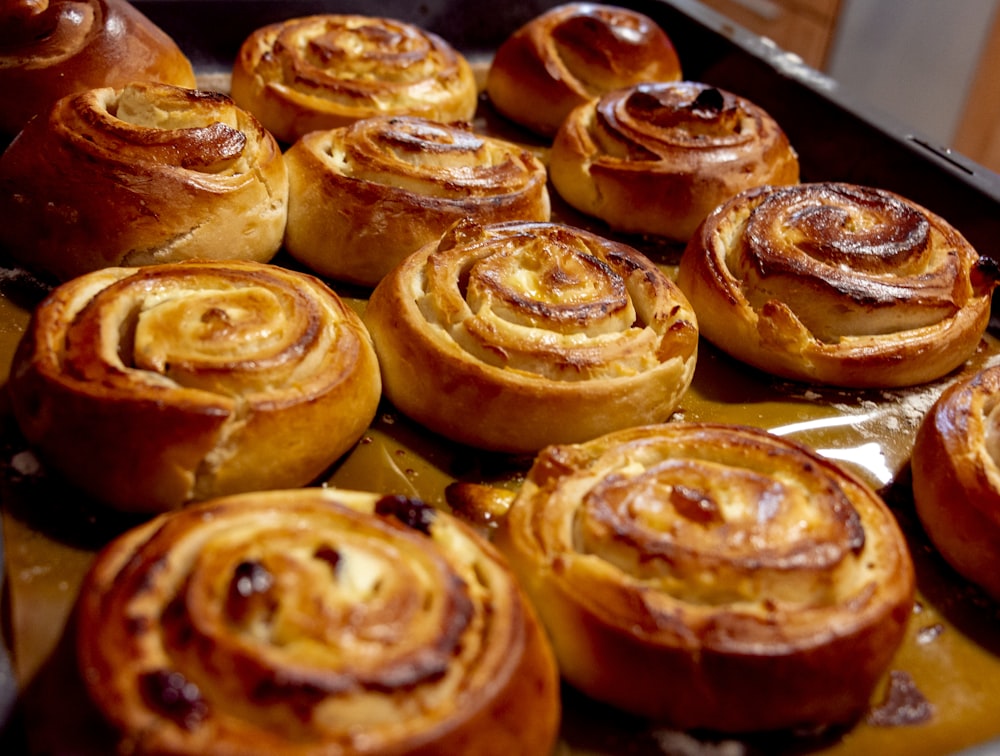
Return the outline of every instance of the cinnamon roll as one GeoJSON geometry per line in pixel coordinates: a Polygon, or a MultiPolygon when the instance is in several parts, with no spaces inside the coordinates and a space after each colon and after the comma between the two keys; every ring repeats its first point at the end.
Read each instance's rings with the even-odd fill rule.
{"type": "Polygon", "coordinates": [[[439,36],[411,24],[393,19],[360,15],[324,14],[290,19],[257,29],[243,42],[232,71],[232,95],[237,102],[255,114],[276,137],[290,144],[311,131],[337,128],[373,115],[413,115],[443,122],[472,121],[479,100],[474,74],[466,58],[439,36]]]}
{"type": "Polygon", "coordinates": [[[147,17],[125,0],[9,0],[0,7],[0,134],[15,135],[33,115],[44,111],[58,99],[77,92],[102,87],[121,87],[133,81],[154,81],[186,87],[195,87],[195,75],[191,63],[174,41],[147,17]]]}
{"type": "Polygon", "coordinates": [[[456,519],[418,501],[359,492],[312,488],[224,497],[164,515],[118,537],[94,561],[80,595],[76,641],[82,677],[95,703],[121,734],[124,752],[186,754],[549,754],[554,746],[559,720],[558,675],[547,639],[506,564],[486,541],[456,519]]]}
{"type": "Polygon", "coordinates": [[[996,284],[996,265],[981,257],[959,232],[939,216],[901,196],[880,189],[840,183],[817,183],[783,187],[763,187],[746,191],[714,211],[691,240],[680,261],[678,281],[698,313],[703,335],[729,354],[764,371],[793,380],[853,387],[896,387],[919,384],[941,377],[965,362],[976,351],[989,320],[992,292],[996,284]]]}
{"type": "Polygon", "coordinates": [[[547,444],[582,440],[618,428],[667,419],[690,384],[697,354],[698,330],[694,314],[680,291],[656,265],[632,248],[585,231],[555,223],[511,222],[486,226],[464,220],[437,242],[422,247],[389,273],[371,293],[365,317],[380,359],[385,396],[407,415],[445,437],[474,446],[508,452],[534,452],[547,444]]]}
{"type": "Polygon", "coordinates": [[[287,215],[287,173],[277,143],[250,114],[235,106],[225,95],[138,81],[121,89],[103,88],[68,96],[31,121],[0,158],[0,242],[18,264],[63,280],[108,266],[136,266],[201,258],[269,261],[281,246],[287,215]]]}
{"type": "Polygon", "coordinates": [[[133,269],[109,268],[81,276],[56,288],[35,310],[13,359],[8,387],[14,415],[27,441],[38,451],[45,464],[100,501],[123,510],[151,512],[175,508],[190,500],[256,489],[290,487],[310,483],[358,440],[374,417],[381,390],[376,355],[360,318],[318,279],[273,266],[245,261],[193,261],[133,269]]]}
{"type": "Polygon", "coordinates": [[[685,242],[712,209],[746,188],[767,184],[793,184],[799,181],[798,157],[781,128],[767,112],[746,99],[699,82],[649,82],[611,92],[573,110],[557,132],[550,156],[550,174],[555,189],[573,208],[602,220],[615,230],[660,236],[685,242]]]}
{"type": "Polygon", "coordinates": [[[615,432],[579,445],[557,445],[540,452],[496,534],[496,544],[507,557],[550,634],[564,678],[592,698],[678,727],[747,732],[850,723],[866,711],[873,690],[902,642],[914,599],[914,570],[904,537],[886,503],[853,475],[805,447],[754,428],[714,424],[674,423],[615,432]]]}
{"type": "Polygon", "coordinates": [[[995,600],[1000,601],[1000,366],[991,366],[951,385],[943,392],[924,419],[916,435],[911,462],[913,494],[917,514],[930,540],[948,563],[964,578],[981,587],[995,600]]]}
{"type": "Polygon", "coordinates": [[[633,9],[587,2],[574,2],[555,7],[536,17],[518,29],[498,47],[487,74],[486,91],[495,108],[506,117],[542,135],[553,135],[572,109],[609,92],[643,82],[676,81],[681,80],[681,65],[673,44],[666,32],[647,16],[633,9]]]}
{"type": "Polygon", "coordinates": [[[549,221],[550,213],[546,168],[533,153],[506,141],[475,134],[467,126],[443,124],[411,116],[376,116],[336,130],[314,132],[300,139],[284,154],[290,182],[289,215],[285,239],[285,249],[313,270],[329,277],[372,286],[405,257],[427,243],[438,240],[453,224],[468,216],[484,223],[512,220],[549,221]]]}

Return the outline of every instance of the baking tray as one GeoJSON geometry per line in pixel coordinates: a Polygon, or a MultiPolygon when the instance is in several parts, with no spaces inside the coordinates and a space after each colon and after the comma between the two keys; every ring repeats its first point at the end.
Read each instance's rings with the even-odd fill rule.
{"type": "MultiPolygon", "coordinates": [[[[918,604],[893,669],[907,671],[934,710],[929,723],[885,728],[863,721],[846,731],[773,735],[741,739],[677,732],[615,712],[568,689],[564,691],[564,724],[557,756],[617,756],[621,754],[937,754],[1000,752],[1000,609],[954,574],[928,544],[913,513],[907,465],[913,436],[924,413],[946,384],[958,376],[908,390],[862,392],[817,388],[777,381],[733,361],[703,343],[693,384],[676,416],[690,421],[716,420],[760,426],[797,439],[852,468],[885,497],[908,535],[918,572],[918,604]]],[[[642,11],[660,23],[677,46],[686,78],[708,82],[748,97],[776,116],[800,154],[803,180],[841,180],[893,189],[931,208],[956,225],[984,255],[1000,258],[1000,177],[855,101],[832,81],[760,37],[748,33],[693,0],[630,0],[618,3],[642,11]]],[[[0,715],[4,724],[0,753],[107,754],[111,741],[75,676],[70,615],[81,578],[97,549],[135,521],[104,510],[41,469],[20,439],[0,391],[0,485],[5,573],[0,630],[0,715]]],[[[557,3],[553,0],[485,4],[458,0],[335,0],[329,2],[236,0],[146,0],[134,3],[177,40],[207,86],[223,83],[239,44],[255,28],[272,21],[319,12],[356,12],[396,17],[436,32],[464,51],[482,71],[496,45],[522,23],[557,3]]],[[[345,487],[415,495],[443,507],[446,484],[458,479],[515,485],[529,460],[479,452],[434,437],[384,403],[364,440],[318,482],[345,487]]],[[[10,359],[32,307],[46,293],[45,285],[16,268],[0,268],[0,381],[6,380],[10,359]]],[[[495,116],[483,98],[476,126],[544,152],[545,145],[495,116]]],[[[1000,359],[1000,319],[995,319],[979,353],[963,370],[972,371],[1000,359]]],[[[680,249],[641,238],[626,238],[672,273],[680,249]]],[[[555,218],[606,234],[599,224],[572,212],[553,194],[555,218]]],[[[366,292],[333,284],[349,303],[362,310],[366,292]]],[[[275,262],[295,266],[282,255],[275,262]]]]}

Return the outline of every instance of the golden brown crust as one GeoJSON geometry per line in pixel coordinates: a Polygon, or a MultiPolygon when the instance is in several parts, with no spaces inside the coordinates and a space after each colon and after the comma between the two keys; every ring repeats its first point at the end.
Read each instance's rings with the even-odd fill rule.
{"type": "Polygon", "coordinates": [[[486,91],[497,110],[510,119],[544,135],[553,135],[566,117],[574,108],[611,91],[643,82],[678,81],[681,77],[681,65],[675,49],[666,32],[647,16],[631,9],[595,3],[569,3],[547,10],[517,30],[498,47],[487,74],[486,91]]]}
{"type": "Polygon", "coordinates": [[[534,452],[549,443],[583,440],[608,430],[667,419],[690,383],[696,360],[698,333],[693,313],[678,289],[653,263],[631,247],[561,224],[515,222],[484,226],[464,221],[437,243],[426,246],[398,265],[372,292],[365,317],[379,356],[386,396],[402,411],[441,435],[475,446],[511,452],[534,452]]]}
{"type": "Polygon", "coordinates": [[[120,732],[127,752],[173,754],[490,754],[550,754],[559,723],[558,674],[548,642],[508,568],[490,544],[456,519],[415,501],[364,493],[315,488],[248,494],[218,499],[165,515],[120,536],[96,558],[80,595],[76,638],[82,677],[99,709],[120,732]]]}
{"type": "Polygon", "coordinates": [[[0,134],[15,135],[32,115],[45,111],[54,101],[75,92],[104,87],[119,88],[133,81],[154,81],[186,87],[195,87],[195,76],[191,63],[173,41],[147,17],[123,0],[15,0],[3,4],[0,16],[0,134]]]}
{"type": "Polygon", "coordinates": [[[416,117],[382,116],[365,119],[340,129],[310,133],[298,141],[284,154],[290,181],[289,215],[284,246],[293,256],[324,276],[372,286],[409,254],[425,244],[439,239],[452,225],[466,217],[487,223],[515,220],[549,221],[550,213],[546,168],[535,155],[512,143],[475,134],[467,126],[443,124],[416,117]]]}
{"type": "Polygon", "coordinates": [[[988,322],[995,276],[980,265],[979,255],[961,235],[942,218],[900,196],[878,189],[835,182],[750,189],[714,211],[690,242],[680,262],[678,282],[698,312],[704,336],[734,357],[778,376],[810,382],[857,387],[895,387],[922,383],[943,376],[966,361],[977,349],[988,322]]]}
{"type": "Polygon", "coordinates": [[[550,173],[555,189],[575,209],[601,219],[619,231],[653,234],[685,242],[712,209],[746,188],[767,184],[795,184],[799,179],[798,157],[783,131],[770,115],[746,99],[700,82],[645,83],[612,92],[575,109],[565,120],[555,138],[550,157],[550,173]]]}
{"type": "Polygon", "coordinates": [[[198,258],[269,261],[281,246],[287,214],[287,173],[277,143],[254,118],[223,95],[158,84],[134,83],[119,90],[105,87],[66,97],[28,125],[0,159],[0,240],[14,259],[29,268],[63,280],[104,267],[144,265],[198,258]]]}
{"type": "Polygon", "coordinates": [[[848,472],[801,446],[756,429],[728,425],[675,423],[621,431],[577,446],[552,446],[539,454],[497,534],[496,543],[522,581],[552,639],[564,678],[587,694],[621,708],[682,727],[745,732],[848,723],[865,711],[871,694],[901,642],[914,599],[914,571],[905,540],[891,512],[876,494],[848,472]]]}
{"type": "Polygon", "coordinates": [[[996,600],[1000,600],[1000,453],[1000,367],[992,366],[948,387],[925,417],[915,439],[911,464],[914,499],[917,513],[931,541],[946,560],[965,578],[981,587],[996,600]]]}
{"type": "Polygon", "coordinates": [[[469,61],[443,39],[414,25],[392,19],[368,16],[327,14],[290,19],[255,30],[242,44],[232,71],[232,95],[237,102],[255,114],[277,138],[290,144],[311,131],[337,128],[373,115],[414,115],[444,122],[473,120],[479,95],[469,61]]]}
{"type": "Polygon", "coordinates": [[[80,488],[108,504],[124,510],[159,511],[177,507],[189,500],[242,491],[307,485],[356,442],[374,417],[381,390],[376,355],[360,318],[318,279],[269,265],[247,262],[194,261],[135,269],[111,268],[82,276],[57,288],[35,311],[13,360],[9,388],[14,414],[24,434],[46,462],[80,488]]]}

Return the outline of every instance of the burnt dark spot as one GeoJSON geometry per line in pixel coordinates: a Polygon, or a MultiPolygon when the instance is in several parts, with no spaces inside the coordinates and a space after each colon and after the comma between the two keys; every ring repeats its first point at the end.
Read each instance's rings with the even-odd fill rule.
{"type": "Polygon", "coordinates": [[[1000,282],[1000,262],[990,257],[980,257],[972,269],[972,274],[973,284],[979,286],[986,288],[991,288],[1000,282]]]}
{"type": "Polygon", "coordinates": [[[375,505],[375,514],[392,516],[409,527],[428,535],[437,513],[436,509],[420,500],[398,495],[383,496],[375,505]]]}
{"type": "Polygon", "coordinates": [[[142,698],[149,707],[170,719],[185,730],[193,730],[208,716],[209,708],[196,684],[188,680],[180,672],[167,670],[155,670],[141,675],[138,681],[142,698]]]}
{"type": "Polygon", "coordinates": [[[691,104],[692,111],[699,111],[711,114],[721,112],[725,103],[723,94],[716,88],[710,87],[702,90],[691,104]]]}
{"type": "Polygon", "coordinates": [[[646,89],[638,86],[634,92],[630,94],[627,103],[627,107],[634,112],[643,112],[647,113],[654,112],[664,107],[659,97],[646,89]]]}

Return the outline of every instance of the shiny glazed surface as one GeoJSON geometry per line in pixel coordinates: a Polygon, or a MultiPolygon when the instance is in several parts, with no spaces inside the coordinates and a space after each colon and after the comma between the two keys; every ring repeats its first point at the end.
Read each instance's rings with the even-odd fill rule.
{"type": "MultiPolygon", "coordinates": [[[[917,571],[917,603],[902,646],[890,669],[907,673],[932,711],[928,722],[906,726],[877,726],[864,721],[847,731],[797,738],[725,739],[738,753],[943,754],[1000,736],[995,702],[1000,699],[1000,614],[997,607],[955,575],[928,544],[913,514],[907,466],[914,433],[928,407],[954,376],[912,389],[857,391],[815,388],[772,379],[703,345],[693,381],[674,418],[690,421],[722,421],[763,427],[812,446],[825,456],[843,461],[883,494],[908,536],[917,571]]],[[[5,629],[22,690],[23,718],[33,752],[45,752],[72,744],[82,753],[106,753],[107,735],[76,679],[67,626],[80,581],[98,548],[134,521],[105,513],[41,471],[14,432],[4,403],[0,487],[6,555],[5,629]]],[[[526,459],[480,452],[441,441],[384,404],[363,439],[321,481],[342,487],[418,496],[444,508],[444,488],[456,478],[516,488],[527,466],[526,459]]],[[[567,689],[558,756],[611,756],[615,754],[665,754],[684,747],[686,753],[710,752],[720,739],[675,732],[604,708],[567,689]]],[[[27,320],[27,311],[43,290],[15,271],[3,270],[0,279],[0,376],[5,379],[11,356],[27,320]]],[[[996,360],[1000,345],[991,330],[966,372],[996,360]]],[[[672,274],[677,250],[642,246],[672,274]]],[[[347,289],[340,292],[359,313],[366,307],[363,293],[347,289]]],[[[562,219],[587,224],[562,206],[555,211],[562,219]]],[[[885,682],[872,697],[875,708],[883,701],[885,682]]]]}

